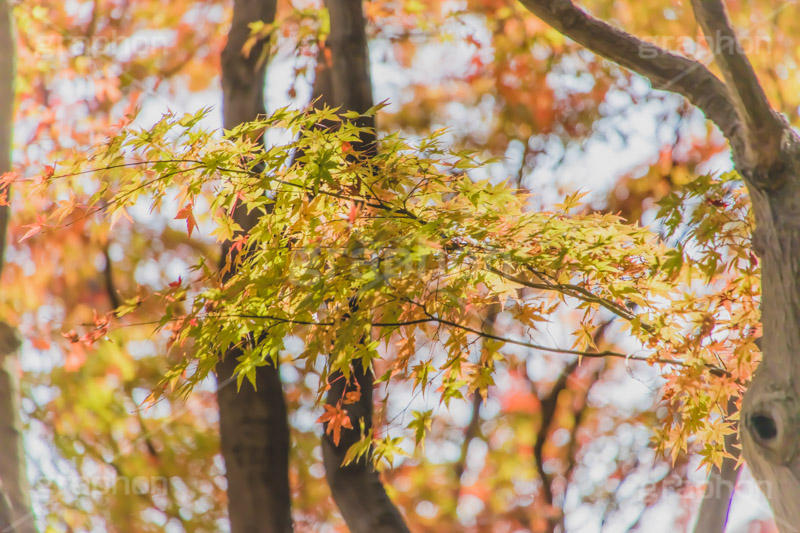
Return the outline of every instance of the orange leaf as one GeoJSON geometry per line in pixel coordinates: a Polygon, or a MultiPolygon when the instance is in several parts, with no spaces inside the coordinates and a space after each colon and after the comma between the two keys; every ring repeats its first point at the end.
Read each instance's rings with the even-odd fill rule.
{"type": "Polygon", "coordinates": [[[13,183],[19,177],[17,173],[13,171],[11,171],[0,174],[0,187],[13,183]]]}
{"type": "Polygon", "coordinates": [[[361,393],[358,389],[353,391],[347,392],[345,395],[345,399],[344,403],[346,404],[350,404],[355,403],[359,401],[361,397],[361,393]]]}
{"type": "Polygon", "coordinates": [[[188,235],[191,237],[193,231],[197,224],[192,212],[193,206],[191,202],[183,208],[179,210],[175,218],[176,219],[186,219],[188,235]]]}
{"type": "Polygon", "coordinates": [[[359,210],[357,205],[353,202],[354,203],[351,203],[348,215],[348,220],[350,224],[353,224],[357,218],[358,212],[359,210]]]}
{"type": "Polygon", "coordinates": [[[327,423],[326,434],[332,434],[334,445],[338,446],[341,436],[341,427],[350,429],[354,428],[346,411],[342,409],[340,405],[334,406],[328,405],[324,405],[325,411],[319,418],[317,422],[327,423]]]}
{"type": "Polygon", "coordinates": [[[32,225],[22,226],[29,229],[18,242],[22,242],[27,239],[39,232],[42,228],[42,226],[38,224],[30,224],[32,225]]]}
{"type": "Polygon", "coordinates": [[[65,338],[68,339],[72,344],[77,343],[81,340],[80,339],[76,331],[73,329],[68,332],[60,334],[65,338]]]}

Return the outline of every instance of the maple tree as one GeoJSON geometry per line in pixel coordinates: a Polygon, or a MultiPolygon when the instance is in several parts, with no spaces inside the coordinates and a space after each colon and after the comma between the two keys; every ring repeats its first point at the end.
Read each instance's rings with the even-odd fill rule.
{"type": "MultiPolygon", "coordinates": [[[[780,355],[794,346],[787,324],[793,295],[791,230],[792,195],[790,130],[772,111],[741,48],[714,47],[714,34],[736,40],[720,2],[692,3],[725,82],[699,63],[622,33],[567,2],[468,2],[465,8],[384,2],[327,1],[324,8],[237,1],[224,54],[218,4],[95,3],[88,16],[45,3],[14,7],[21,31],[17,121],[27,143],[47,147],[23,152],[15,172],[4,174],[0,187],[15,186],[8,264],[3,273],[2,317],[22,330],[34,349],[57,360],[27,374],[30,423],[47,437],[55,464],[86,476],[168,481],[136,498],[111,490],[75,495],[40,468],[41,521],[49,527],[119,530],[218,530],[227,510],[233,531],[288,531],[341,523],[319,478],[323,467],[337,508],[351,531],[482,530],[494,523],[537,531],[569,530],[569,513],[584,504],[605,516],[621,506],[616,489],[643,468],[688,478],[692,456],[724,479],[738,476],[736,430],[742,394],[756,399],[743,407],[745,455],[764,486],[791,486],[793,394],[779,388],[792,374],[780,355]],[[707,175],[698,168],[726,148],[710,127],[677,132],[673,146],[656,146],[657,161],[642,175],[625,175],[600,210],[586,206],[584,192],[567,193],[548,205],[526,181],[557,147],[562,152],[595,136],[592,122],[620,91],[640,100],[631,74],[580,52],[581,45],[649,79],[653,86],[685,95],[730,141],[737,172],[707,175]],[[467,68],[406,84],[397,104],[372,102],[366,39],[397,54],[394,67],[412,73],[423,55],[448,52],[449,41],[478,25],[466,40],[467,68]],[[39,34],[134,36],[153,27],[176,29],[176,38],[147,54],[71,55],[43,56],[31,42],[39,34]],[[204,90],[218,64],[222,68],[224,133],[214,127],[210,108],[148,120],[134,113],[144,88],[167,84],[166,94],[204,90]],[[632,366],[649,364],[663,381],[657,403],[625,410],[592,398],[632,366]],[[283,52],[296,59],[290,97],[305,78],[314,78],[310,103],[265,113],[263,80],[267,65],[283,52]],[[644,428],[656,445],[619,446],[607,476],[618,484],[578,484],[599,441],[625,427],[644,428]],[[765,270],[764,345],[768,395],[752,376],[760,360],[761,260],[765,270]],[[91,78],[93,90],[73,103],[54,86],[91,78]],[[456,99],[490,117],[475,121],[447,104],[456,99]],[[589,73],[588,91],[551,80],[589,73]],[[460,406],[471,412],[462,435],[450,414],[460,406]],[[485,448],[480,469],[467,463],[479,440],[485,448]],[[772,243],[753,249],[753,232],[772,243]],[[115,526],[121,516],[135,515],[135,522],[115,526]],[[221,443],[216,438],[216,392],[221,443]]],[[[731,493],[705,497],[698,531],[724,528],[731,493]]],[[[794,522],[793,491],[768,491],[781,529],[794,522]]],[[[647,30],[634,8],[598,5],[593,12],[647,30]]],[[[643,100],[661,102],[668,114],[698,124],[689,107],[649,92],[643,100]]],[[[663,2],[672,13],[664,30],[682,31],[690,14],[663,2]]],[[[768,95],[784,94],[774,76],[763,76],[768,95]]],[[[766,3],[734,12],[742,18],[770,9],[766,3]]],[[[774,33],[784,39],[793,24],[784,19],[774,33]]],[[[665,473],[650,487],[669,492],[665,473]]]]}

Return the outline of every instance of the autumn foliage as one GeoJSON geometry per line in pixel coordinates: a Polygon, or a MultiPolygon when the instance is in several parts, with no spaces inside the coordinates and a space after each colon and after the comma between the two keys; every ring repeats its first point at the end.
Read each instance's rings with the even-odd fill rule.
{"type": "MultiPolygon", "coordinates": [[[[752,212],[740,176],[711,164],[725,149],[720,137],[683,103],[642,87],[640,79],[595,58],[510,2],[470,1],[458,9],[444,2],[365,2],[378,89],[386,100],[366,113],[377,119],[377,132],[356,124],[359,114],[304,99],[328,32],[326,12],[313,3],[282,2],[275,25],[252,27],[253,37],[271,39],[271,68],[283,68],[268,96],[291,104],[229,132],[220,129],[215,81],[229,8],[221,2],[124,2],[100,0],[76,10],[49,1],[15,5],[20,40],[15,170],[0,177],[1,201],[13,210],[0,299],[0,316],[20,329],[26,340],[25,409],[32,441],[47,450],[32,474],[40,524],[59,530],[164,531],[168,523],[184,531],[218,531],[226,513],[214,394],[216,386],[258,385],[255,369],[280,362],[292,429],[291,482],[297,531],[318,531],[341,524],[322,475],[318,437],[324,426],[338,443],[343,429],[358,430],[343,409],[360,398],[353,392],[338,405],[323,405],[328,376],[338,371],[347,379],[356,360],[376,373],[374,426],[348,451],[348,460],[370,455],[414,531],[550,530],[578,508],[611,515],[628,501],[654,508],[670,490],[669,475],[690,483],[691,472],[731,456],[723,440],[735,430],[734,407],[759,363],[759,262],[751,250],[752,212]],[[670,137],[654,135],[643,156],[633,154],[604,181],[585,163],[576,177],[568,157],[585,157],[582,145],[626,135],[618,117],[628,112],[653,115],[670,137]],[[214,383],[214,368],[232,345],[241,349],[234,383],[214,383]],[[233,218],[242,205],[259,219],[246,234],[233,218]],[[644,471],[651,479],[627,497],[617,487],[644,471]],[[129,497],[121,480],[148,479],[149,491],[129,497]],[[117,47],[149,33],[156,36],[129,55],[117,47]],[[377,146],[359,149],[364,134],[377,134],[377,146]],[[436,67],[448,56],[456,57],[453,68],[436,67]],[[229,256],[219,258],[222,242],[231,243],[229,256]],[[591,470],[603,455],[601,473],[591,470]]],[[[656,2],[674,15],[655,22],[634,2],[588,3],[638,30],[683,35],[685,12],[672,2],[656,2]]],[[[788,16],[780,20],[781,55],[794,34],[788,16]]],[[[739,5],[736,17],[751,17],[763,7],[739,5]]],[[[796,96],[775,77],[767,90],[796,96]]]]}

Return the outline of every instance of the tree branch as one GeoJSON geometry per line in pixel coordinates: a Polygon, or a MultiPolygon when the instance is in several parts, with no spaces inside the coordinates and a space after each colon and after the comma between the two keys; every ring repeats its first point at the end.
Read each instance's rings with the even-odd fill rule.
{"type": "MultiPolygon", "coordinates": [[[[454,466],[455,481],[454,498],[454,508],[457,508],[462,491],[462,484],[461,479],[466,467],[467,457],[470,445],[473,439],[477,437],[480,431],[480,424],[481,408],[484,400],[479,391],[475,391],[472,396],[472,412],[469,422],[464,431],[464,439],[462,443],[459,458],[454,466]]],[[[498,302],[490,306],[483,320],[484,328],[493,328],[498,316],[502,308],[498,302]]]]}
{"type": "MultiPolygon", "coordinates": [[[[542,482],[542,492],[548,505],[554,507],[555,497],[553,490],[554,476],[547,473],[544,467],[544,446],[547,438],[552,431],[555,419],[559,395],[568,388],[569,380],[579,367],[581,362],[580,357],[567,364],[562,370],[546,396],[540,397],[541,405],[541,422],[534,441],[533,452],[536,468],[542,482]]],[[[571,433],[571,438],[567,454],[568,466],[564,473],[564,478],[568,484],[571,472],[575,464],[575,454],[577,449],[575,440],[578,426],[588,403],[589,390],[587,388],[584,404],[574,415],[574,421],[575,425],[571,433]]],[[[598,327],[593,336],[595,347],[599,343],[613,320],[608,320],[598,327]]],[[[548,517],[548,531],[555,531],[557,523],[556,517],[548,517]]],[[[533,392],[538,395],[533,381],[529,379],[533,392]]],[[[563,524],[564,517],[563,508],[560,520],[563,524]]],[[[591,379],[589,389],[594,383],[596,379],[591,379]]],[[[566,485],[564,489],[566,495],[566,485]]]]}
{"type": "MultiPolygon", "coordinates": [[[[698,514],[698,518],[693,531],[697,533],[724,533],[728,518],[730,506],[741,468],[739,462],[738,434],[738,430],[724,437],[725,451],[734,456],[724,458],[720,467],[712,467],[698,514]]],[[[735,400],[731,399],[727,407],[727,413],[729,418],[738,411],[735,400]]]]}
{"type": "Polygon", "coordinates": [[[120,297],[114,282],[111,258],[109,254],[109,244],[108,242],[103,246],[102,251],[105,261],[105,265],[103,272],[104,283],[107,295],[109,299],[109,303],[112,312],[117,310],[121,305],[120,297]]]}
{"type": "Polygon", "coordinates": [[[726,85],[701,63],[651,44],[591,16],[573,4],[572,0],[520,0],[525,7],[561,33],[599,55],[624,67],[648,79],[654,88],[680,94],[705,113],[708,119],[718,126],[729,141],[735,153],[739,152],[743,146],[741,127],[726,85]]]}
{"type": "Polygon", "coordinates": [[[570,432],[570,440],[566,454],[568,463],[564,473],[564,477],[567,483],[569,483],[572,473],[578,464],[577,455],[579,451],[578,432],[589,408],[589,394],[593,385],[598,381],[607,367],[606,362],[598,362],[594,370],[591,374],[589,381],[590,384],[585,391],[583,397],[581,405],[574,413],[573,426],[570,432]]]}
{"type": "MultiPolygon", "coordinates": [[[[395,322],[370,322],[371,326],[376,328],[387,327],[397,327],[427,323],[437,323],[465,331],[465,332],[501,342],[553,353],[566,354],[589,358],[621,358],[627,360],[674,365],[684,367],[690,366],[681,360],[661,357],[657,358],[646,356],[639,356],[607,350],[601,351],[585,351],[552,347],[496,335],[491,331],[475,329],[460,323],[440,318],[425,311],[426,318],[395,322]]],[[[280,323],[292,324],[304,326],[331,327],[337,326],[337,322],[316,322],[286,318],[270,315],[251,314],[205,315],[192,315],[196,318],[212,317],[217,318],[240,318],[262,320],[268,320],[280,323]]],[[[706,362],[705,366],[709,373],[717,377],[730,376],[730,372],[706,362]]],[[[127,324],[127,326],[146,325],[155,325],[163,323],[155,320],[127,324]]],[[[91,323],[81,325],[88,326],[95,326],[91,323]]],[[[176,317],[173,321],[183,319],[176,317]]]]}
{"type": "Polygon", "coordinates": [[[773,111],[750,63],[735,34],[722,0],[691,0],[695,17],[701,28],[729,89],[736,110],[747,131],[745,136],[746,144],[747,163],[751,166],[771,167],[778,158],[783,133],[787,126],[777,113],[773,111]]]}
{"type": "Polygon", "coordinates": [[[455,482],[454,497],[454,501],[455,507],[457,507],[462,490],[461,478],[466,468],[466,464],[469,447],[473,439],[477,437],[480,427],[480,413],[483,402],[482,396],[476,391],[472,396],[471,402],[472,408],[471,416],[469,422],[464,431],[464,439],[461,446],[460,456],[454,467],[455,482]]]}
{"type": "Polygon", "coordinates": [[[542,493],[548,506],[553,506],[554,498],[552,487],[553,477],[546,472],[544,465],[543,448],[552,428],[556,411],[558,396],[567,388],[568,380],[578,367],[581,359],[575,359],[564,368],[548,394],[541,399],[541,422],[537,431],[533,448],[533,453],[537,470],[542,483],[542,493]]]}
{"type": "MultiPolygon", "coordinates": [[[[619,317],[631,322],[635,317],[631,312],[612,301],[598,296],[585,288],[578,285],[570,284],[541,283],[533,282],[524,279],[504,272],[494,267],[486,265],[487,270],[510,281],[529,288],[547,291],[555,291],[574,298],[590,303],[595,303],[608,310],[619,317]]],[[[642,324],[642,328],[646,331],[652,331],[652,328],[646,324],[642,324]]]]}
{"type": "MultiPolygon", "coordinates": [[[[683,362],[675,359],[667,358],[654,358],[625,354],[609,350],[597,351],[584,351],[549,347],[537,344],[499,336],[489,332],[481,331],[459,323],[437,317],[429,313],[425,309],[425,314],[429,317],[431,321],[459,329],[486,338],[506,343],[554,353],[577,355],[581,357],[596,358],[613,357],[646,362],[686,366],[683,362]]],[[[728,372],[712,365],[706,365],[710,372],[715,375],[724,375],[728,372]]]]}

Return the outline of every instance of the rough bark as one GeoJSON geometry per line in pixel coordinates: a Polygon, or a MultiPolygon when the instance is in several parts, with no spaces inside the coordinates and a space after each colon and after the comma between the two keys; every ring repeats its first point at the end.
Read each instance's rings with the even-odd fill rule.
{"type": "Polygon", "coordinates": [[[797,355],[800,350],[800,184],[797,179],[800,174],[799,140],[792,135],[780,150],[780,158],[787,166],[768,169],[753,169],[746,173],[753,203],[757,226],[754,245],[761,260],[762,276],[762,361],[743,398],[740,432],[746,461],[771,505],[781,532],[796,532],[800,523],[800,457],[797,452],[800,441],[800,362],[797,355]]]}
{"type": "MultiPolygon", "coordinates": [[[[333,497],[352,533],[405,533],[409,531],[401,515],[388,496],[370,458],[364,457],[342,467],[345,455],[350,446],[360,439],[360,425],[362,420],[368,432],[372,426],[374,377],[371,370],[363,368],[359,360],[353,364],[351,379],[347,382],[339,371],[329,377],[329,388],[326,403],[334,406],[340,403],[348,391],[360,390],[361,396],[357,402],[344,405],[354,429],[343,429],[340,442],[334,443],[331,435],[324,434],[322,445],[324,466],[333,497]]],[[[318,69],[314,92],[321,102],[333,106],[341,106],[342,111],[364,112],[373,105],[365,22],[360,0],[326,0],[325,5],[330,14],[331,30],[326,46],[330,49],[331,64],[324,64],[325,54],[320,54],[323,62],[318,69]]],[[[374,144],[374,136],[363,137],[356,150],[369,150],[374,144]]],[[[360,125],[374,127],[373,119],[362,119],[360,125]]]]}
{"type": "MultiPolygon", "coordinates": [[[[218,391],[217,396],[220,412],[221,451],[226,465],[228,507],[232,533],[284,533],[292,531],[291,505],[289,481],[289,428],[285,403],[278,368],[272,365],[259,367],[256,372],[256,390],[247,380],[243,381],[240,391],[236,390],[234,373],[240,351],[232,348],[217,366],[218,391]]],[[[250,34],[248,24],[258,21],[273,23],[276,11],[276,0],[235,0],[232,25],[222,57],[223,121],[226,130],[265,114],[264,91],[266,61],[259,62],[266,42],[259,42],[246,57],[241,51],[250,34]]],[[[241,209],[234,213],[235,220],[245,232],[253,227],[256,220],[241,209]]],[[[223,263],[230,252],[230,242],[223,246],[223,263]]]]}
{"type": "MultiPolygon", "coordinates": [[[[36,531],[31,508],[22,430],[19,379],[20,372],[18,352],[20,343],[16,330],[0,318],[0,531],[10,533],[32,533],[36,531]]],[[[10,170],[13,129],[15,61],[15,46],[13,21],[10,0],[0,0],[0,175],[10,170]]],[[[2,273],[9,213],[8,205],[0,205],[0,273],[2,273]]],[[[0,187],[0,197],[9,192],[0,187]]]]}
{"type": "MultiPolygon", "coordinates": [[[[565,35],[595,52],[649,79],[654,87],[675,92],[684,96],[721,129],[730,142],[735,167],[744,179],[750,194],[756,221],[754,250],[761,260],[762,361],[743,398],[740,431],[744,457],[772,507],[779,530],[786,533],[800,531],[800,368],[800,231],[800,140],[781,116],[772,109],[736,36],[721,0],[692,0],[693,9],[725,80],[721,82],[701,64],[646,43],[587,14],[568,0],[520,0],[527,8],[565,35]]],[[[717,498],[715,524],[723,521],[729,507],[717,498]]]]}

